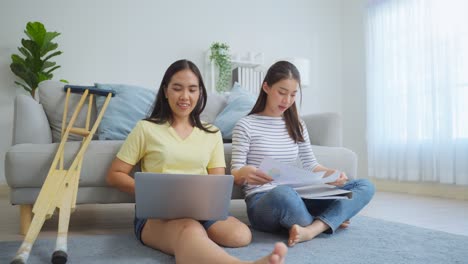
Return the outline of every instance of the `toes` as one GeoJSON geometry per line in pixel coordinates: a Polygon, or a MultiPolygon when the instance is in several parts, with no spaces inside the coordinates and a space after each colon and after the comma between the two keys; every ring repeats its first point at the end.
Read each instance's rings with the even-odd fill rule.
{"type": "Polygon", "coordinates": [[[285,244],[280,242],[277,242],[275,245],[275,252],[282,258],[284,258],[286,255],[288,250],[285,244]]]}
{"type": "Polygon", "coordinates": [[[280,257],[276,254],[272,254],[274,255],[270,256],[269,261],[270,264],[273,264],[280,263],[280,257]]]}
{"type": "Polygon", "coordinates": [[[292,247],[296,244],[298,243],[298,239],[290,239],[288,242],[288,246],[291,247],[292,247]]]}

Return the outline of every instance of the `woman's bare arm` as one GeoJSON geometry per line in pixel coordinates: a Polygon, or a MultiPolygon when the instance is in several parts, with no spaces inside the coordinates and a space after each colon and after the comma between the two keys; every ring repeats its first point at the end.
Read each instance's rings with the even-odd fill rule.
{"type": "Polygon", "coordinates": [[[118,189],[121,191],[132,194],[136,193],[135,192],[135,183],[134,179],[129,175],[134,166],[123,161],[118,158],[115,158],[112,163],[108,171],[107,175],[106,180],[109,185],[118,189]]]}

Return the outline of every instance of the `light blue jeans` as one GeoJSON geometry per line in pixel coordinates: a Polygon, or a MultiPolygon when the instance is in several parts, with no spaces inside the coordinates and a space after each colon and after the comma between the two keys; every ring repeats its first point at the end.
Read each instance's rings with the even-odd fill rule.
{"type": "Polygon", "coordinates": [[[365,205],[367,205],[373,196],[375,191],[374,185],[369,181],[365,179],[350,180],[343,186],[339,189],[351,190],[353,193],[352,199],[316,200],[302,199],[293,188],[286,186],[279,186],[266,192],[258,193],[250,195],[246,199],[248,217],[252,227],[255,229],[268,232],[274,232],[283,229],[289,230],[295,223],[304,227],[309,225],[316,219],[320,219],[330,227],[325,233],[332,233],[345,221],[356,215],[365,205]]]}

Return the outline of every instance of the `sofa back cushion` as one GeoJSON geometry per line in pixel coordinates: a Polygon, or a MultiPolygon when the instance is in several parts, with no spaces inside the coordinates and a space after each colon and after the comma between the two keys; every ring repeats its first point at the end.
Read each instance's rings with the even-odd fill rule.
{"type": "MultiPolygon", "coordinates": [[[[152,109],[156,94],[155,90],[153,89],[132,85],[122,84],[105,84],[95,83],[96,88],[103,90],[113,90],[116,92],[115,96],[111,99],[104,115],[98,129],[98,136],[99,140],[124,140],[134,127],[138,121],[148,117],[152,109]]],[[[96,98],[97,111],[100,112],[103,106],[105,99],[102,95],[96,98]]]]}
{"type": "Polygon", "coordinates": [[[256,96],[252,94],[247,90],[243,88],[236,82],[233,86],[227,102],[227,106],[223,110],[216,118],[213,124],[218,127],[221,131],[223,139],[228,141],[232,139],[232,131],[238,121],[249,113],[253,107],[256,101],[256,96]]]}
{"type": "Polygon", "coordinates": [[[207,97],[207,102],[204,111],[201,113],[200,118],[203,121],[213,124],[216,118],[221,111],[226,107],[227,103],[227,95],[223,94],[208,92],[207,97]]]}
{"type": "MultiPolygon", "coordinates": [[[[39,94],[39,103],[42,104],[51,128],[53,142],[59,142],[61,139],[61,132],[62,120],[65,102],[66,93],[63,89],[65,84],[61,82],[48,80],[40,83],[38,88],[39,94]]],[[[77,94],[71,93],[68,104],[67,122],[70,120],[77,105],[81,98],[81,94],[77,94]]],[[[75,122],[74,127],[84,127],[86,122],[86,118],[89,100],[86,100],[75,122]]],[[[96,118],[96,108],[93,100],[90,123],[93,124],[96,118]]],[[[68,140],[71,141],[82,140],[81,136],[70,134],[68,140]]]]}
{"type": "MultiPolygon", "coordinates": [[[[112,89],[117,93],[111,100],[100,124],[97,132],[93,139],[108,140],[124,140],[138,120],[145,118],[151,109],[156,94],[154,90],[149,89],[137,86],[122,84],[96,84],[96,88],[105,90],[112,89]]],[[[66,93],[63,89],[64,83],[56,81],[45,81],[40,83],[39,88],[39,102],[43,107],[47,117],[51,129],[53,142],[60,142],[61,138],[61,129],[66,93]]],[[[95,96],[92,105],[90,124],[91,127],[96,119],[97,115],[102,108],[105,100],[105,96],[95,96]]],[[[81,94],[76,94],[72,93],[69,99],[67,117],[67,124],[71,118],[76,107],[81,98],[81,94]]],[[[75,122],[74,127],[85,127],[87,111],[89,102],[87,98],[75,122]]],[[[70,134],[67,141],[73,141],[82,140],[81,136],[70,134]]]]}

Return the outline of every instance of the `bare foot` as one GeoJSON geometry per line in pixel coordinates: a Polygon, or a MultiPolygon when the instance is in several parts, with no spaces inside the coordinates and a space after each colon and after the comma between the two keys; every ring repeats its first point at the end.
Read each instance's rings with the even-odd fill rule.
{"type": "Polygon", "coordinates": [[[292,227],[289,231],[288,247],[289,246],[291,247],[298,243],[308,240],[310,240],[308,233],[309,233],[307,229],[296,224],[292,226],[292,227]]]}
{"type": "Polygon", "coordinates": [[[259,260],[255,261],[254,264],[282,264],[285,262],[285,258],[288,250],[285,244],[280,242],[277,242],[274,247],[272,253],[259,260]]]}
{"type": "Polygon", "coordinates": [[[288,244],[291,247],[298,243],[310,240],[321,233],[329,229],[329,226],[319,219],[317,219],[312,222],[312,224],[306,227],[302,227],[296,224],[293,225],[289,231],[289,235],[288,244]]]}
{"type": "Polygon", "coordinates": [[[350,220],[347,220],[343,222],[339,227],[340,228],[344,229],[349,227],[350,223],[350,220]]]}

